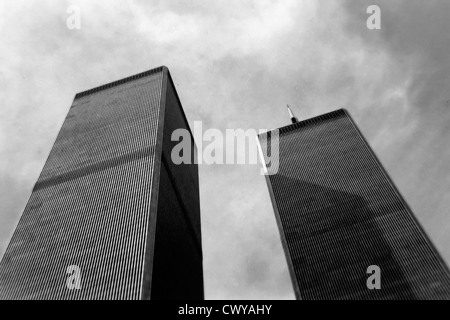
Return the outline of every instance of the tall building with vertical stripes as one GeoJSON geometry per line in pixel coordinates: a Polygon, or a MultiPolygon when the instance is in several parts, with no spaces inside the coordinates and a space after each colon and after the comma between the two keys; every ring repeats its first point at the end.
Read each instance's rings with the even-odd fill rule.
{"type": "MultiPolygon", "coordinates": [[[[183,128],[190,131],[186,118],[167,67],[160,67],[77,94],[74,100],[0,264],[0,299],[203,299],[203,282],[198,170],[195,164],[175,165],[171,160],[171,135],[174,129],[183,128]]],[[[192,138],[191,143],[194,158],[195,144],[192,138]]]]}
{"type": "Polygon", "coordinates": [[[258,136],[263,153],[263,161],[269,173],[266,178],[294,289],[297,299],[450,299],[450,278],[448,269],[347,112],[342,109],[297,123],[294,115],[292,124],[258,136]],[[269,165],[271,152],[276,150],[270,145],[277,133],[278,140],[278,166],[269,165]],[[372,288],[378,274],[380,289],[372,288]],[[371,266],[379,267],[380,272],[375,274],[371,266]]]}

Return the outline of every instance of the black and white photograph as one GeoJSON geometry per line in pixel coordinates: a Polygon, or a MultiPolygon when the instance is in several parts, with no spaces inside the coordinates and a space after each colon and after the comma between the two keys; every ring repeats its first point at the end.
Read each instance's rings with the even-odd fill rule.
{"type": "Polygon", "coordinates": [[[165,316],[209,318],[240,315],[275,316],[282,311],[279,300],[292,300],[282,308],[299,311],[305,300],[450,300],[450,0],[82,0],[1,0],[0,5],[0,301],[11,300],[159,300],[149,306],[173,301],[165,316]]]}

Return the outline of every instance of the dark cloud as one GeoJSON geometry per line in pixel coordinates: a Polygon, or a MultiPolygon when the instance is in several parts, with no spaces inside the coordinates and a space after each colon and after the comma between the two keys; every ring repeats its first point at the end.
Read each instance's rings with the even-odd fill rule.
{"type": "Polygon", "coordinates": [[[386,164],[400,188],[442,253],[450,260],[450,253],[445,245],[450,239],[449,233],[450,221],[445,208],[450,205],[448,194],[450,187],[448,175],[450,168],[448,145],[448,138],[450,134],[450,112],[445,103],[449,100],[450,74],[450,56],[448,52],[450,45],[450,20],[448,16],[450,9],[450,2],[436,0],[424,2],[415,0],[409,1],[349,1],[343,2],[347,17],[345,27],[346,32],[357,37],[371,52],[383,52],[388,55],[393,69],[385,70],[386,74],[394,74],[397,79],[392,78],[378,85],[386,90],[393,84],[403,82],[405,107],[400,113],[398,100],[387,101],[390,111],[386,108],[381,115],[375,115],[375,121],[371,120],[374,125],[379,121],[387,121],[391,127],[398,126],[398,130],[407,132],[400,141],[394,136],[385,135],[385,139],[397,140],[395,144],[386,143],[379,149],[381,158],[386,159],[386,164]],[[369,4],[378,4],[381,9],[382,30],[370,31],[363,27],[368,15],[364,12],[369,4]]]}

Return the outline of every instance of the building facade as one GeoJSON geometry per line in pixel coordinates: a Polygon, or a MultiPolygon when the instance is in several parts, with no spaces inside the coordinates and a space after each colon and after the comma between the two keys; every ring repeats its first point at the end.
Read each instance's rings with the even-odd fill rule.
{"type": "MultiPolygon", "coordinates": [[[[160,67],[140,74],[77,94],[70,109],[0,264],[0,299],[203,299],[203,280],[198,170],[195,164],[176,165],[171,161],[172,131],[179,128],[190,130],[168,69],[160,67]]],[[[192,157],[196,151],[192,138],[192,157]]]]}
{"type": "Polygon", "coordinates": [[[266,178],[295,293],[297,299],[311,300],[316,299],[450,299],[450,281],[449,270],[393,184],[347,112],[342,109],[310,119],[292,124],[258,136],[268,174],[266,178]],[[269,165],[269,155],[275,150],[270,143],[278,132],[278,166],[269,165]],[[377,282],[381,289],[372,288],[377,282]]]}

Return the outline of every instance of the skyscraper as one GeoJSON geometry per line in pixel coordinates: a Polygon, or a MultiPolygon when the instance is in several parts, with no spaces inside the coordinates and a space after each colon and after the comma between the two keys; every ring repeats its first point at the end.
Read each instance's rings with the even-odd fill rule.
{"type": "Polygon", "coordinates": [[[294,289],[297,299],[450,299],[450,278],[448,269],[366,142],[347,112],[342,109],[300,122],[291,114],[293,124],[259,135],[260,146],[265,152],[263,158],[269,174],[266,178],[294,289]],[[268,155],[274,150],[270,142],[275,133],[279,135],[279,166],[271,166],[268,155]],[[381,285],[380,290],[371,286],[377,281],[381,285]],[[377,280],[371,276],[380,276],[377,280]]]}
{"type": "MultiPolygon", "coordinates": [[[[176,299],[180,298],[203,299],[203,284],[198,169],[196,164],[175,165],[171,160],[172,131],[179,128],[190,130],[168,69],[161,67],[77,94],[54,144],[0,265],[0,299],[176,299]]],[[[192,149],[196,152],[193,138],[192,149]]]]}

